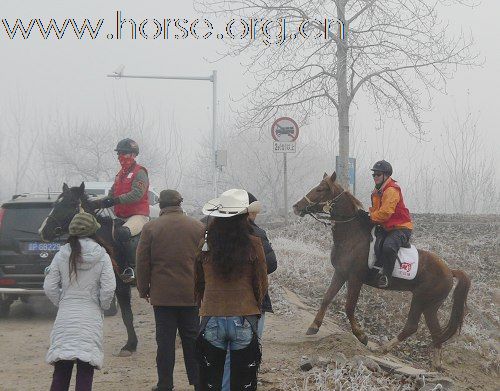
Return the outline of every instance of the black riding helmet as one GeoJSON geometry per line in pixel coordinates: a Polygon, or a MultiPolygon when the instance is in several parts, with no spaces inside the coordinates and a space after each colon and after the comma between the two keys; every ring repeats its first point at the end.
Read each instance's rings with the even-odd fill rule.
{"type": "Polygon", "coordinates": [[[133,140],[129,138],[127,138],[118,142],[117,147],[116,145],[115,151],[119,153],[133,153],[136,155],[140,154],[139,153],[139,148],[137,143],[133,140]]]}
{"type": "Polygon", "coordinates": [[[392,167],[390,163],[384,160],[382,160],[376,162],[371,170],[374,171],[382,172],[390,176],[392,175],[393,171],[392,167]]]}

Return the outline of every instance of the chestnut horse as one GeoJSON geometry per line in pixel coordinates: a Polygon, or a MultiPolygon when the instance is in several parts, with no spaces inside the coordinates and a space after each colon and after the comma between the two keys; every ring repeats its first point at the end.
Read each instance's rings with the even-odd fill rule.
{"type": "MultiPolygon", "coordinates": [[[[366,334],[354,316],[357,301],[363,284],[376,287],[374,276],[376,272],[368,268],[368,260],[371,237],[371,226],[358,217],[357,210],[362,208],[361,204],[352,194],[344,190],[336,181],[336,172],[329,176],[324,174],[323,180],[304,197],[293,206],[294,213],[300,216],[322,214],[328,215],[327,220],[331,221],[334,244],[331,253],[331,262],[335,269],[330,285],[324,296],[318,313],[307,331],[308,335],[316,334],[322,324],[327,308],[341,288],[347,281],[347,295],[345,311],[350,323],[352,331],[359,341],[366,345],[368,341],[366,334]]],[[[410,309],[406,323],[400,334],[376,350],[385,353],[416,332],[421,315],[423,314],[433,342],[434,350],[432,365],[436,368],[441,368],[441,345],[461,329],[466,309],[466,301],[471,280],[463,271],[451,269],[436,254],[423,250],[418,250],[419,258],[418,272],[412,281],[391,277],[390,290],[413,292],[410,309]],[[457,278],[458,282],[453,294],[453,304],[449,321],[445,327],[441,328],[437,315],[437,311],[449,294],[453,286],[453,278],[457,278]]]]}

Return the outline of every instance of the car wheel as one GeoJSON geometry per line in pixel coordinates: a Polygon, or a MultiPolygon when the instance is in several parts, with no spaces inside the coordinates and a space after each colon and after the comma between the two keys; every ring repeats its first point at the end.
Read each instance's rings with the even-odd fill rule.
{"type": "Polygon", "coordinates": [[[118,313],[118,309],[116,295],[114,296],[109,309],[104,311],[104,316],[114,316],[118,313]]]}
{"type": "Polygon", "coordinates": [[[8,317],[10,310],[10,306],[11,308],[12,301],[10,301],[0,300],[0,318],[4,318],[8,317]]]}

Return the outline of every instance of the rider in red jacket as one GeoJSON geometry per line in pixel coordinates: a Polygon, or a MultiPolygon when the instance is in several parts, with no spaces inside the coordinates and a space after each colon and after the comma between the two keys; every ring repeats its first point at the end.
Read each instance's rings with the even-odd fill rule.
{"type": "Polygon", "coordinates": [[[135,246],[131,243],[130,239],[140,234],[144,225],[149,221],[149,201],[148,196],[149,182],[147,170],[134,160],[139,153],[138,143],[128,138],[120,141],[115,149],[116,150],[121,167],[115,178],[114,183],[108,194],[105,198],[95,201],[95,208],[108,208],[113,206],[115,215],[124,222],[123,225],[114,228],[114,238],[123,245],[126,261],[124,276],[134,278],[134,273],[132,268],[135,264],[135,246]]]}
{"type": "Polygon", "coordinates": [[[386,160],[382,160],[375,163],[372,169],[375,186],[371,196],[372,206],[369,210],[369,215],[371,222],[377,225],[375,233],[376,237],[375,250],[378,258],[382,257],[383,261],[383,269],[378,278],[378,288],[388,288],[397,257],[397,254],[400,247],[408,245],[412,233],[413,225],[409,210],[405,205],[401,189],[397,182],[391,177],[392,173],[392,166],[386,160]]]}

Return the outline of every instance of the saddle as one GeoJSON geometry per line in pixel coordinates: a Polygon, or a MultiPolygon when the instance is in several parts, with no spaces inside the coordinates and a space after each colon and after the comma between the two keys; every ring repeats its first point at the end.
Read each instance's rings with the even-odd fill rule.
{"type": "MultiPolygon", "coordinates": [[[[409,280],[415,279],[418,269],[418,263],[419,259],[418,252],[415,246],[411,244],[407,244],[407,245],[399,249],[397,259],[392,273],[392,277],[409,280]]],[[[372,237],[368,259],[368,267],[372,270],[382,270],[382,261],[376,257],[375,250],[375,229],[374,227],[371,233],[372,237]]]]}

